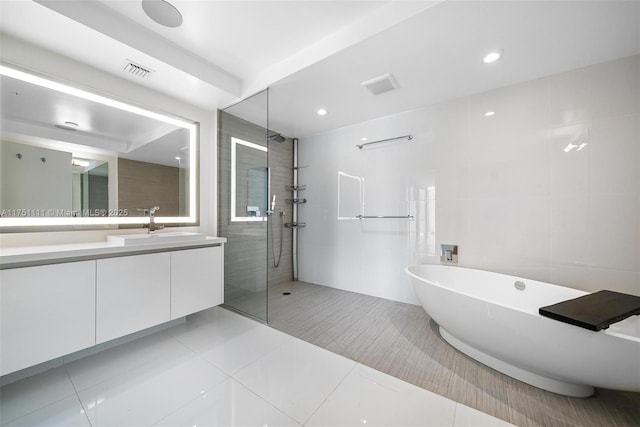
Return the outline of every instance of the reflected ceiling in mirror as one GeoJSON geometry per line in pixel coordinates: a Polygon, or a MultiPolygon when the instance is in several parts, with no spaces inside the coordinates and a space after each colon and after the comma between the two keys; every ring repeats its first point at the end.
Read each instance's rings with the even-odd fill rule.
{"type": "Polygon", "coordinates": [[[146,175],[175,176],[176,203],[163,203],[155,221],[168,224],[193,224],[197,222],[196,205],[198,125],[194,122],[155,112],[67,85],[5,64],[0,66],[0,79],[2,124],[1,131],[3,172],[0,227],[38,227],[143,224],[149,221],[136,208],[147,208],[158,203],[156,198],[146,197],[152,191],[143,185],[147,177],[152,181],[158,179],[146,175]],[[78,194],[86,194],[87,190],[70,189],[72,179],[66,176],[83,174],[108,178],[108,201],[100,210],[89,210],[78,194]],[[53,159],[58,159],[61,170],[56,170],[57,175],[42,174],[46,167],[50,172],[56,165],[53,159]],[[41,195],[55,193],[60,187],[63,194],[60,198],[45,197],[41,195]],[[100,164],[100,172],[89,173],[100,164]],[[136,170],[137,174],[127,174],[127,170],[136,170]],[[125,197],[129,192],[138,196],[125,197]],[[30,153],[31,160],[22,153],[30,153]]]}

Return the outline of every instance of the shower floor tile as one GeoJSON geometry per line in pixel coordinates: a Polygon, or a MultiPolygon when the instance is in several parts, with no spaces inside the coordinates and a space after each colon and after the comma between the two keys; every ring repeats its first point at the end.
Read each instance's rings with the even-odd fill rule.
{"type": "Polygon", "coordinates": [[[455,425],[502,425],[498,419],[521,426],[536,426],[599,427],[607,425],[638,427],[640,418],[640,394],[598,389],[595,396],[585,399],[562,396],[539,389],[511,378],[481,364],[456,350],[441,338],[438,327],[420,307],[299,281],[272,286],[269,290],[269,326],[349,358],[356,362],[457,402],[455,425]],[[286,296],[282,295],[283,291],[291,292],[286,296]]]}

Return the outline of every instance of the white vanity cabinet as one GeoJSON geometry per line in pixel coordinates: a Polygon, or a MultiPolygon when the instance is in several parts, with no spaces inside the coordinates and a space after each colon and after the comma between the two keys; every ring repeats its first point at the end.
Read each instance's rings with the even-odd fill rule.
{"type": "Polygon", "coordinates": [[[96,343],[101,343],[166,322],[170,320],[170,272],[171,252],[166,252],[101,259],[97,259],[96,290],[96,343]]]}
{"type": "Polygon", "coordinates": [[[0,376],[95,345],[95,282],[96,260],[0,270],[0,376]]]}
{"type": "Polygon", "coordinates": [[[171,319],[175,319],[221,304],[223,300],[223,246],[202,248],[171,252],[171,319]]]}
{"type": "Polygon", "coordinates": [[[129,246],[110,243],[62,245],[45,250],[23,249],[0,249],[0,371],[1,376],[108,342],[102,348],[118,344],[114,340],[223,303],[223,248],[224,238],[208,238],[197,241],[140,244],[129,246]]]}

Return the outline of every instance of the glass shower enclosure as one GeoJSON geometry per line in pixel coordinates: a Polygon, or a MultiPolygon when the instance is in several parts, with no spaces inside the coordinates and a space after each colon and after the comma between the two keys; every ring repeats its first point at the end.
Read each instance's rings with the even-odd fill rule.
{"type": "Polygon", "coordinates": [[[266,323],[267,319],[268,289],[268,221],[272,212],[270,193],[268,99],[268,89],[218,112],[218,235],[226,238],[224,271],[225,275],[225,307],[266,323]]]}

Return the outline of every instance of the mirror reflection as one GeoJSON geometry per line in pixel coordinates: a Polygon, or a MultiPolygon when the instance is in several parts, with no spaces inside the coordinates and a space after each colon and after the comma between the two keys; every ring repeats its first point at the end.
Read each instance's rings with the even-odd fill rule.
{"type": "Polygon", "coordinates": [[[143,208],[161,206],[157,220],[170,224],[195,222],[196,193],[195,188],[197,128],[195,123],[163,115],[70,87],[17,69],[0,66],[1,113],[2,127],[0,138],[0,214],[0,226],[33,226],[91,224],[137,224],[145,222],[143,208]]]}

